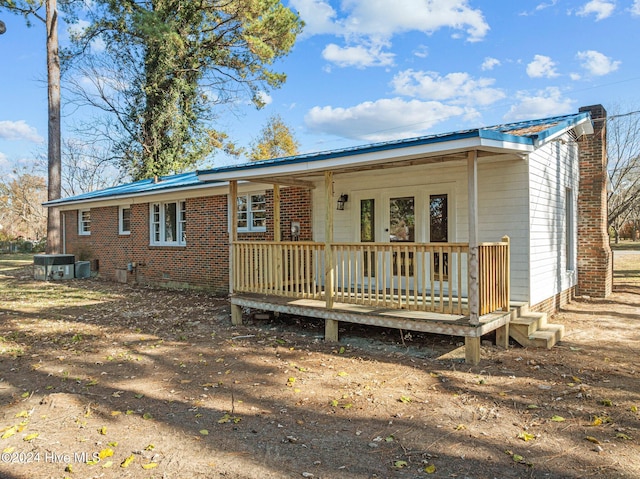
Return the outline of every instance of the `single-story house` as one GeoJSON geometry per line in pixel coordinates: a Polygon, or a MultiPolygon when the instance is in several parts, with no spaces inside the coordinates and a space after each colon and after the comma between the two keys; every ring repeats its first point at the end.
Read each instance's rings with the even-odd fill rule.
{"type": "Polygon", "coordinates": [[[577,294],[605,298],[612,290],[612,257],[606,228],[606,111],[597,104],[573,114],[248,163],[145,180],[46,203],[62,215],[64,253],[92,262],[93,268],[105,279],[173,287],[195,287],[230,296],[233,323],[241,323],[243,307],[325,319],[325,338],[337,341],[339,320],[465,337],[467,361],[478,362],[480,337],[495,330],[498,343],[508,345],[509,335],[524,346],[551,346],[562,336],[563,327],[546,323],[546,314],[554,312],[577,294]]]}

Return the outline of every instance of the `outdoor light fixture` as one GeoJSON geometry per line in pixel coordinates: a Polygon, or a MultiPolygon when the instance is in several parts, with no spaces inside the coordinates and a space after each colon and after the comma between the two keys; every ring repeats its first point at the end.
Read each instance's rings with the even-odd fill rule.
{"type": "Polygon", "coordinates": [[[344,210],[345,203],[348,201],[348,196],[347,194],[343,194],[338,198],[337,205],[337,210],[344,210]]]}

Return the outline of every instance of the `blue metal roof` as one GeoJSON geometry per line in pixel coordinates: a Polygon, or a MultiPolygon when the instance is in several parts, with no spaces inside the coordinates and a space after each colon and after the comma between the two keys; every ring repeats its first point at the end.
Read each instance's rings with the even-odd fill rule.
{"type": "Polygon", "coordinates": [[[78,195],[71,197],[50,201],[44,204],[47,206],[76,202],[133,196],[145,193],[162,192],[167,190],[189,188],[187,187],[197,186],[221,184],[225,182],[204,182],[198,178],[196,171],[191,172],[158,177],[158,182],[152,178],[129,183],[78,195]]]}
{"type": "Polygon", "coordinates": [[[156,182],[152,179],[147,179],[45,203],[46,207],[71,203],[131,196],[206,185],[224,184],[223,180],[207,182],[200,179],[200,175],[248,170],[344,157],[396,149],[474,138],[492,140],[518,144],[536,146],[550,136],[578,125],[591,117],[587,112],[512,123],[459,131],[370,144],[321,152],[308,153],[294,156],[257,161],[162,177],[156,182]]]}
{"type": "Polygon", "coordinates": [[[200,175],[256,169],[273,166],[289,165],[304,162],[317,161],[409,147],[413,146],[431,144],[473,138],[479,138],[535,146],[556,133],[572,127],[589,118],[588,111],[575,114],[565,115],[542,119],[518,122],[474,129],[462,130],[455,132],[437,134],[370,144],[321,152],[308,153],[294,156],[255,161],[240,164],[218,167],[197,172],[200,175]]]}

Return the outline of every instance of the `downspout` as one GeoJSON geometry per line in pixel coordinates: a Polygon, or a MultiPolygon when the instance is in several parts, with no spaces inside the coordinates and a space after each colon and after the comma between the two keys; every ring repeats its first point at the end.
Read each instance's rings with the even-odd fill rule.
{"type": "Polygon", "coordinates": [[[61,213],[62,217],[62,254],[66,254],[66,216],[64,212],[61,213]]]}

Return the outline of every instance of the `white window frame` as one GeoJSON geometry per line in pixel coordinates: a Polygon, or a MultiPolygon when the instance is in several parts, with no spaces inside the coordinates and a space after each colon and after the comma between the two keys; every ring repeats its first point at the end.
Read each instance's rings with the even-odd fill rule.
{"type": "Polygon", "coordinates": [[[82,236],[87,236],[91,234],[91,209],[79,209],[78,212],[78,234],[82,236]]]}
{"type": "Polygon", "coordinates": [[[158,202],[150,204],[149,217],[150,246],[186,246],[186,200],[178,200],[176,201],[158,202]],[[167,209],[175,207],[175,224],[171,226],[176,229],[175,239],[167,239],[168,234],[167,225],[167,209]]]}
{"type": "Polygon", "coordinates": [[[266,223],[266,191],[259,191],[257,192],[251,192],[243,194],[238,194],[237,201],[244,199],[247,205],[246,212],[240,210],[240,206],[238,204],[238,217],[237,232],[264,232],[267,230],[266,223]],[[254,209],[255,199],[261,195],[264,199],[264,209],[254,209]],[[264,224],[261,226],[255,224],[261,219],[255,213],[262,213],[265,215],[261,218],[264,224]],[[246,226],[240,226],[240,223],[246,220],[246,226]],[[244,216],[246,213],[246,218],[244,216]]]}
{"type": "Polygon", "coordinates": [[[118,211],[118,215],[119,235],[130,235],[131,231],[131,209],[130,205],[124,205],[119,207],[118,211]],[[129,211],[129,219],[128,217],[129,224],[129,228],[125,230],[124,221],[124,213],[125,209],[129,211]]]}

